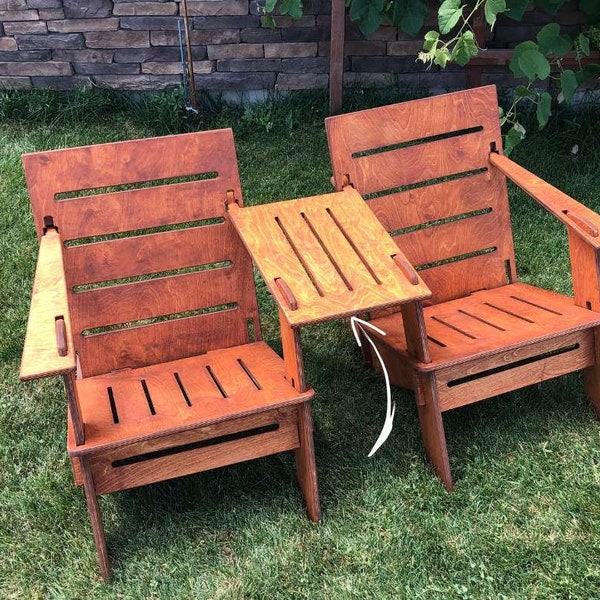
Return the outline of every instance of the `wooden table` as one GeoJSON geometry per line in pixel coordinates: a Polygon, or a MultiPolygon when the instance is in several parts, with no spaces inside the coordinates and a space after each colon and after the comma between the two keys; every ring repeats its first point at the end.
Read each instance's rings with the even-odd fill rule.
{"type": "Polygon", "coordinates": [[[285,318],[291,328],[394,306],[431,297],[431,293],[359,194],[349,187],[340,192],[243,208],[234,203],[230,204],[230,215],[234,224],[285,318]]]}

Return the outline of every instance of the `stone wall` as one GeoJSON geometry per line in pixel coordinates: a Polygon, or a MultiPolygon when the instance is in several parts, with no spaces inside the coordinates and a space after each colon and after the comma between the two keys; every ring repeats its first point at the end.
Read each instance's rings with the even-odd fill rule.
{"type": "MultiPolygon", "coordinates": [[[[56,88],[67,89],[91,83],[98,86],[127,90],[159,90],[179,86],[183,80],[180,50],[181,5],[177,0],[0,0],[0,89],[56,88]]],[[[295,21],[287,17],[278,17],[275,30],[264,25],[255,0],[188,0],[188,7],[197,89],[240,93],[252,90],[287,90],[327,88],[329,75],[330,0],[304,0],[304,17],[295,21]]],[[[392,26],[384,26],[366,40],[355,25],[347,21],[344,82],[346,86],[373,87],[397,84],[403,87],[458,88],[467,86],[466,70],[452,67],[444,71],[427,71],[414,59],[421,46],[421,37],[410,38],[392,26]]],[[[487,43],[493,47],[509,47],[534,34],[551,17],[531,12],[521,24],[502,19],[487,43]]],[[[486,83],[497,79],[506,84],[506,70],[495,67],[484,73],[486,83]]],[[[560,18],[568,25],[583,21],[581,13],[571,8],[560,18]]],[[[429,26],[434,25],[436,15],[432,13],[429,26]]]]}

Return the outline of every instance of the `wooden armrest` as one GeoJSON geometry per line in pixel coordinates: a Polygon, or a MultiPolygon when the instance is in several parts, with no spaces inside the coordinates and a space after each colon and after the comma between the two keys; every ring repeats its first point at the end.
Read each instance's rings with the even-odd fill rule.
{"type": "Polygon", "coordinates": [[[507,157],[496,153],[491,153],[489,157],[490,163],[516,184],[565,225],[580,236],[584,240],[595,249],[600,249],[600,215],[522,167],[507,157]]]}
{"type": "Polygon", "coordinates": [[[21,363],[20,378],[25,380],[67,373],[74,370],[76,366],[75,354],[73,348],[63,264],[62,245],[59,233],[51,227],[41,239],[35,275],[30,309],[21,363]]]}

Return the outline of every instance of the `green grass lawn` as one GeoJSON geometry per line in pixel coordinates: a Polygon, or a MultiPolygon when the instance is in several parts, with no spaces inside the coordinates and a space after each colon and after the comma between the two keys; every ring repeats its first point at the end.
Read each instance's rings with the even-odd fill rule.
{"type": "MultiPolygon", "coordinates": [[[[320,96],[305,96],[246,109],[227,109],[213,105],[208,116],[192,117],[177,109],[176,97],[160,96],[137,105],[122,97],[86,92],[64,101],[51,94],[0,94],[0,362],[0,599],[42,598],[283,599],[293,598],[522,599],[600,598],[600,427],[586,403],[578,374],[446,413],[445,423],[456,486],[452,494],[446,493],[425,461],[414,400],[410,394],[395,388],[396,416],[392,436],[372,460],[366,457],[383,424],[386,403],[383,380],[363,367],[351,332],[340,322],[310,327],[302,333],[308,379],[315,390],[315,437],[323,513],[320,526],[307,521],[294,477],[292,456],[280,455],[101,498],[114,577],[108,584],[101,583],[83,492],[73,484],[65,447],[65,402],[60,381],[18,382],[18,370],[37,248],[20,161],[23,152],[163,134],[187,129],[233,126],[246,202],[257,203],[330,191],[330,170],[323,124],[327,100],[320,96]]],[[[542,132],[533,131],[514,154],[514,159],[600,212],[600,109],[580,115],[560,115],[542,132]]],[[[568,293],[568,250],[563,230],[523,195],[511,190],[519,274],[523,280],[568,293]]],[[[278,329],[274,305],[258,282],[266,341],[278,348],[278,329]]],[[[392,98],[356,95],[348,99],[347,110],[392,98]]]]}

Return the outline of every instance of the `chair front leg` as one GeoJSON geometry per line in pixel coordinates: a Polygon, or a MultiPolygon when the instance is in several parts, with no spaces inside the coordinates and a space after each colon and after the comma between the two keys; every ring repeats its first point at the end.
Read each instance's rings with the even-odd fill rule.
{"type": "Polygon", "coordinates": [[[88,466],[86,458],[80,458],[80,463],[87,506],[92,528],[98,559],[101,574],[104,580],[108,580],[110,576],[110,570],[107,547],[102,517],[91,471],[88,466]]]}
{"type": "Polygon", "coordinates": [[[417,373],[415,377],[416,381],[415,392],[423,442],[427,456],[438,476],[447,490],[452,491],[453,486],[442,416],[439,404],[435,374],[429,373],[417,373]]]}
{"type": "Polygon", "coordinates": [[[295,452],[297,478],[304,497],[309,519],[314,522],[320,521],[321,517],[321,513],[314,446],[312,410],[310,402],[306,402],[298,406],[298,427],[299,431],[300,445],[295,452]]]}

